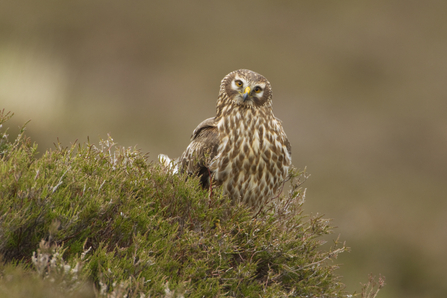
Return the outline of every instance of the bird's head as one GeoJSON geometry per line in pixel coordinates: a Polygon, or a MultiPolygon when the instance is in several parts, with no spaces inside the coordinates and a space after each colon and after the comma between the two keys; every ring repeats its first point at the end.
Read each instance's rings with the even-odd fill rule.
{"type": "Polygon", "coordinates": [[[272,99],[272,95],[271,86],[268,80],[263,76],[250,70],[245,69],[241,69],[232,72],[226,76],[224,78],[221,83],[219,99],[224,95],[227,99],[236,104],[247,107],[260,107],[266,105],[271,105],[272,99]]]}

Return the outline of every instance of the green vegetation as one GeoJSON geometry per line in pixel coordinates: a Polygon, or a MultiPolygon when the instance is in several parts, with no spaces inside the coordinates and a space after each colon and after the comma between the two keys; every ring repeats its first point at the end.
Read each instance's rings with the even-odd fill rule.
{"type": "MultiPolygon", "coordinates": [[[[200,188],[198,179],[171,174],[157,163],[148,162],[147,156],[135,149],[118,147],[110,137],[96,146],[89,143],[64,147],[60,144],[40,157],[36,156],[38,146],[25,137],[23,128],[15,141],[9,141],[5,129],[0,136],[0,256],[0,297],[175,297],[346,297],[340,278],[334,271],[338,268],[332,261],[347,248],[336,241],[328,251],[321,250],[322,241],[317,238],[332,231],[328,220],[319,216],[303,216],[304,191],[300,186],[306,178],[305,173],[294,170],[290,173],[291,191],[254,216],[245,206],[234,206],[216,190],[210,199],[207,191],[200,188]]],[[[11,114],[0,111],[0,125],[8,120],[11,114]]],[[[363,297],[373,297],[377,292],[370,289],[363,297]]]]}

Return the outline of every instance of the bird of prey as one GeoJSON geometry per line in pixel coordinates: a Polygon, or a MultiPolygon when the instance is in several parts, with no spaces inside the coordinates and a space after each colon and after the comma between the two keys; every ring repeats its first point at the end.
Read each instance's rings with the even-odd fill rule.
{"type": "MultiPolygon", "coordinates": [[[[193,131],[190,144],[183,153],[175,162],[180,171],[200,176],[202,187],[209,187],[211,182],[212,186],[222,186],[224,194],[229,196],[236,203],[242,202],[258,210],[278,194],[291,166],[291,147],[280,120],[274,116],[272,108],[272,96],[271,83],[263,76],[246,68],[230,72],[221,82],[217,103],[216,115],[201,122],[193,131]]],[[[166,163],[170,161],[168,157],[161,155],[160,159],[166,163]]]]}

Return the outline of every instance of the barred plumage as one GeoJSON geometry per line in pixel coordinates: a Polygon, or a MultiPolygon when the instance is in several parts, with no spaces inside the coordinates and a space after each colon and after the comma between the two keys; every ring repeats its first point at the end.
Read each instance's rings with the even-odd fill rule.
{"type": "Polygon", "coordinates": [[[214,185],[222,185],[224,193],[230,196],[234,202],[241,202],[258,209],[276,195],[291,166],[291,147],[283,128],[280,120],[275,117],[272,110],[272,94],[270,82],[261,75],[249,70],[241,69],[230,73],[222,80],[218,97],[216,116],[208,119],[199,124],[192,134],[191,142],[177,162],[181,170],[201,176],[201,182],[204,187],[209,187],[210,173],[214,185]]]}

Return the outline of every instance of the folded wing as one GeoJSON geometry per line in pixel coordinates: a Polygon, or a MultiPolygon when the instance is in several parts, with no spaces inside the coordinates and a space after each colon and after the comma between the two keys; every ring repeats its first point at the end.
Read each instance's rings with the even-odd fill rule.
{"type": "Polygon", "coordinates": [[[209,187],[209,177],[211,173],[209,166],[210,161],[216,156],[219,143],[219,137],[216,123],[214,117],[207,119],[200,123],[194,131],[191,137],[191,142],[178,160],[178,163],[182,172],[187,172],[190,174],[201,176],[201,185],[206,188],[209,187]]]}

